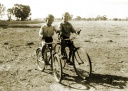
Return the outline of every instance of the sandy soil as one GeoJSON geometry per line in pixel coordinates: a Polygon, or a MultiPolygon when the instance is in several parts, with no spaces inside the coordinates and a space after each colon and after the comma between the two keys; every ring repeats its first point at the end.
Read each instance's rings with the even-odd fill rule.
{"type": "Polygon", "coordinates": [[[64,79],[63,79],[61,84],[55,82],[53,75],[52,77],[51,71],[47,69],[45,72],[40,72],[37,67],[36,62],[36,55],[35,51],[39,46],[40,41],[38,37],[38,32],[39,28],[10,28],[4,29],[0,28],[0,91],[87,91],[128,91],[128,36],[128,22],[119,22],[105,21],[107,22],[100,21],[90,22],[86,22],[82,21],[84,22],[73,22],[73,26],[78,27],[82,29],[81,35],[79,38],[79,42],[81,42],[81,46],[85,48],[85,49],[91,57],[93,70],[90,79],[87,81],[80,80],[77,76],[73,70],[73,67],[68,67],[71,69],[64,72],[67,74],[64,79]]]}

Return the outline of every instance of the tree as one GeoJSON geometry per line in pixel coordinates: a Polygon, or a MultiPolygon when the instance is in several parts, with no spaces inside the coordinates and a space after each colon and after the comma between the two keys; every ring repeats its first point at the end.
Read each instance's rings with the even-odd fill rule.
{"type": "Polygon", "coordinates": [[[0,17],[1,19],[4,14],[6,7],[2,4],[0,4],[0,17]]]}
{"type": "Polygon", "coordinates": [[[8,13],[7,14],[9,22],[12,18],[13,12],[13,11],[10,7],[7,11],[8,13]]]}
{"type": "Polygon", "coordinates": [[[105,15],[101,16],[99,15],[94,19],[97,20],[107,20],[107,16],[105,15]]]}
{"type": "Polygon", "coordinates": [[[118,18],[113,18],[114,21],[118,21],[118,18]]]}
{"type": "Polygon", "coordinates": [[[12,9],[13,11],[13,16],[14,14],[16,18],[17,16],[17,20],[19,20],[23,21],[27,19],[31,14],[31,11],[30,6],[26,5],[19,4],[15,4],[12,9]]]}
{"type": "Polygon", "coordinates": [[[103,17],[99,15],[96,15],[98,16],[94,19],[97,20],[102,20],[103,17]]]}
{"type": "Polygon", "coordinates": [[[76,16],[75,20],[81,20],[81,17],[80,16],[76,16]]]}
{"type": "Polygon", "coordinates": [[[107,20],[107,16],[105,14],[103,17],[102,15],[102,20],[107,20]]]}

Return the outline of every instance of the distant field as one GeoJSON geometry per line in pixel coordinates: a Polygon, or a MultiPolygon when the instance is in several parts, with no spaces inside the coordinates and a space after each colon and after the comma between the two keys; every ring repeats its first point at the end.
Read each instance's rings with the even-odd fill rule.
{"type": "Polygon", "coordinates": [[[44,21],[0,21],[0,26],[2,23],[7,24],[33,24],[42,23],[44,21]]]}
{"type": "Polygon", "coordinates": [[[34,26],[37,27],[38,27],[39,24],[44,22],[42,21],[43,22],[39,21],[0,21],[0,27],[7,28],[12,27],[16,28],[17,27],[25,27],[23,28],[27,27],[26,28],[28,27],[32,27],[32,26],[29,26],[32,24],[33,26],[34,28],[34,26]]]}
{"type": "MultiPolygon", "coordinates": [[[[46,22],[44,21],[0,21],[0,27],[5,28],[38,28],[44,23],[46,22]]],[[[58,21],[54,21],[55,24],[58,24],[58,21]]]]}

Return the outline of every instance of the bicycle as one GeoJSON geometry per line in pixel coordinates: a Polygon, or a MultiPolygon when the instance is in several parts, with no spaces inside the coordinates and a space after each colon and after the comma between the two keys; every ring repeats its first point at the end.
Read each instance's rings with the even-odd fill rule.
{"type": "Polygon", "coordinates": [[[51,66],[51,69],[52,69],[52,61],[51,60],[52,60],[52,46],[48,46],[54,44],[52,42],[51,43],[45,43],[44,48],[45,50],[44,50],[44,53],[42,54],[42,47],[37,48],[37,50],[36,50],[36,55],[37,55],[37,65],[38,65],[39,70],[44,71],[45,70],[45,66],[46,66],[46,61],[51,64],[50,66],[51,66]],[[46,57],[45,56],[43,56],[44,53],[46,53],[46,57]],[[44,59],[46,59],[44,60],[44,59]],[[45,58],[44,57],[45,57],[45,58]],[[46,60],[46,61],[45,61],[46,60]]]}
{"type": "MultiPolygon", "coordinates": [[[[49,42],[51,43],[45,43],[44,47],[45,51],[44,49],[44,54],[46,54],[46,57],[42,55],[42,47],[37,48],[36,52],[37,58],[37,65],[39,69],[40,70],[44,72],[44,71],[46,67],[44,66],[46,66],[46,62],[47,61],[48,62],[50,67],[53,72],[54,69],[54,74],[59,68],[60,70],[59,71],[61,72],[59,72],[61,76],[62,72],[61,73],[62,69],[61,62],[59,57],[57,53],[55,53],[53,49],[55,48],[51,45],[56,43],[52,42],[49,42]],[[55,69],[55,68],[58,64],[59,65],[58,68],[55,69]],[[44,58],[45,60],[46,58],[46,60],[45,62],[44,58]]],[[[55,76],[55,80],[58,80],[56,78],[55,76]]],[[[59,77],[58,78],[59,80],[59,77]]]]}
{"type": "Polygon", "coordinates": [[[76,39],[74,38],[71,39],[63,39],[63,41],[70,40],[72,44],[71,47],[71,55],[69,58],[68,53],[67,49],[66,51],[67,46],[65,47],[64,52],[62,57],[61,52],[61,42],[56,44],[55,47],[55,49],[54,49],[57,54],[58,54],[60,60],[60,64],[59,62],[60,65],[58,65],[60,69],[58,71],[57,68],[53,68],[57,70],[55,73],[54,71],[54,75],[55,77],[57,82],[61,82],[61,81],[63,78],[63,70],[65,66],[69,60],[72,61],[72,64],[74,68],[77,75],[81,78],[85,80],[86,80],[90,77],[92,70],[92,66],[90,57],[86,51],[83,51],[85,50],[79,47],[76,47],[74,44],[73,39],[76,39]],[[62,64],[63,61],[63,66],[62,64]]]}

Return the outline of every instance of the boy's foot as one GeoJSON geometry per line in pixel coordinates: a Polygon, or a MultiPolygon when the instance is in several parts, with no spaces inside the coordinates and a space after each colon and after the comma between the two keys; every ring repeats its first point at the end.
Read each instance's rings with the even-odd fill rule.
{"type": "Polygon", "coordinates": [[[68,66],[69,65],[73,65],[73,62],[69,61],[67,61],[68,66]]]}
{"type": "Polygon", "coordinates": [[[66,59],[68,57],[62,56],[62,59],[66,59]]]}
{"type": "Polygon", "coordinates": [[[46,65],[50,65],[50,63],[46,61],[45,62],[46,65]]]}

